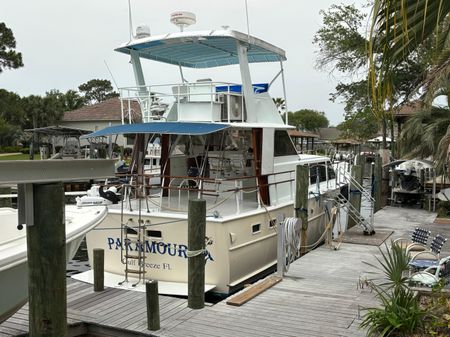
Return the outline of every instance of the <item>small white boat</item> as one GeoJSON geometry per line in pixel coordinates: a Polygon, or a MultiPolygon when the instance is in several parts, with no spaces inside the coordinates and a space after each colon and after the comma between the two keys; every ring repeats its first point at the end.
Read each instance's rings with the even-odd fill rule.
{"type": "MultiPolygon", "coordinates": [[[[27,250],[26,229],[17,230],[18,217],[17,210],[12,208],[0,208],[0,226],[1,230],[0,245],[0,322],[6,319],[23,305],[27,301],[28,295],[28,279],[27,250]]],[[[100,206],[94,207],[78,208],[75,206],[66,206],[65,210],[66,228],[66,256],[67,260],[71,259],[75,254],[86,233],[92,229],[104,219],[107,213],[106,207],[100,206]]]]}

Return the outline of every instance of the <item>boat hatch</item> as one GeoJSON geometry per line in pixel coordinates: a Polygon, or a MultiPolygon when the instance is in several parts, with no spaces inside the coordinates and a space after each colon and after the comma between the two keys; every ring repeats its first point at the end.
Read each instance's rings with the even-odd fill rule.
{"type": "Polygon", "coordinates": [[[151,122],[149,123],[145,123],[127,124],[108,127],[104,129],[82,136],[82,139],[90,138],[103,137],[120,134],[152,134],[150,133],[163,134],[188,135],[203,135],[212,133],[223,130],[230,127],[231,125],[215,123],[181,122],[151,122]]]}
{"type": "Polygon", "coordinates": [[[236,31],[228,30],[219,30],[215,31],[189,32],[174,33],[166,35],[155,36],[134,40],[123,45],[115,50],[129,55],[133,51],[137,51],[140,57],[166,63],[195,68],[206,68],[230,65],[235,64],[239,64],[237,46],[237,42],[243,43],[249,46],[247,53],[249,63],[262,62],[277,62],[286,60],[285,52],[281,49],[257,38],[236,31]]]}

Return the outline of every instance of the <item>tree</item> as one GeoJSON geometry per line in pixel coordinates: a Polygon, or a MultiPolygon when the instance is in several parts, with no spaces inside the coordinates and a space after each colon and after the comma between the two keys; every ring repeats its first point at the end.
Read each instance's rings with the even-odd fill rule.
{"type": "Polygon", "coordinates": [[[107,80],[94,79],[80,85],[78,88],[83,95],[86,104],[91,105],[104,101],[110,98],[117,97],[120,95],[114,91],[112,87],[111,82],[107,80]]]}
{"type": "Polygon", "coordinates": [[[372,99],[378,112],[388,106],[392,106],[393,96],[392,89],[396,71],[401,63],[422,50],[428,50],[431,56],[427,66],[426,76],[420,81],[415,90],[417,94],[424,93],[425,110],[405,125],[402,134],[403,149],[411,155],[417,154],[416,149],[421,149],[422,153],[431,153],[425,148],[432,149],[433,158],[438,162],[438,167],[442,168],[447,160],[447,154],[450,135],[449,121],[436,113],[436,109],[431,106],[434,99],[440,95],[445,95],[447,99],[447,115],[449,111],[448,100],[450,93],[449,77],[450,71],[450,2],[442,0],[429,1],[425,0],[408,1],[404,0],[374,0],[371,30],[371,42],[369,46],[371,66],[369,76],[373,84],[372,99]],[[420,135],[413,129],[412,125],[419,126],[420,135]],[[380,67],[372,66],[376,62],[381,63],[380,67]],[[405,140],[413,141],[412,145],[406,144],[405,140]],[[438,140],[437,145],[430,137],[438,140]],[[437,132],[446,129],[445,133],[437,132]]]}
{"type": "Polygon", "coordinates": [[[3,22],[0,22],[0,73],[5,69],[15,69],[23,66],[22,57],[21,53],[15,51],[16,45],[16,41],[12,32],[3,22]]]}
{"type": "Polygon", "coordinates": [[[290,125],[294,126],[299,129],[310,131],[316,131],[320,128],[324,127],[328,127],[329,123],[328,119],[326,117],[324,112],[314,110],[310,109],[304,109],[294,112],[288,112],[288,121],[290,125]]]}
{"type": "Polygon", "coordinates": [[[362,24],[365,19],[365,15],[353,5],[333,5],[326,11],[321,10],[320,13],[323,17],[323,26],[318,30],[313,39],[313,43],[319,46],[318,57],[316,61],[316,67],[321,70],[328,69],[345,73],[354,73],[363,67],[367,64],[366,39],[361,32],[362,28],[362,24]]]}
{"type": "Polygon", "coordinates": [[[366,17],[352,5],[347,6],[341,5],[334,5],[326,12],[322,12],[323,18],[323,25],[315,35],[314,42],[320,47],[318,60],[316,66],[320,69],[332,68],[332,71],[338,71],[346,75],[359,75],[357,80],[345,83],[341,82],[336,86],[336,92],[332,94],[331,101],[339,100],[345,102],[345,121],[342,127],[349,131],[354,131],[358,137],[369,136],[374,126],[372,119],[377,122],[383,133],[383,148],[387,147],[386,141],[387,129],[391,128],[391,135],[393,139],[394,113],[394,108],[409,97],[423,78],[423,73],[428,65],[429,48],[422,48],[399,62],[395,70],[391,74],[391,81],[388,89],[391,94],[388,104],[379,104],[373,97],[373,91],[376,86],[370,74],[369,69],[380,69],[384,67],[383,59],[381,54],[374,55],[370,64],[366,47],[370,44],[363,34],[363,23],[366,17]],[[370,117],[369,111],[373,113],[373,118],[370,117]],[[365,124],[364,130],[359,128],[365,124]]]}
{"type": "Polygon", "coordinates": [[[2,89],[0,89],[0,117],[6,122],[13,125],[19,125],[23,122],[24,114],[25,113],[21,104],[21,100],[20,96],[12,92],[2,89]]]}
{"type": "Polygon", "coordinates": [[[277,109],[281,116],[282,115],[285,113],[286,108],[286,104],[284,99],[279,97],[277,98],[273,98],[273,101],[277,109]]]}

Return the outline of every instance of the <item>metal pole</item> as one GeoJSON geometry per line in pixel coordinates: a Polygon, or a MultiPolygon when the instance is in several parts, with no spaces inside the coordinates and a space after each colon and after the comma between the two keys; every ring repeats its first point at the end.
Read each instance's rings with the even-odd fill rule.
{"type": "Polygon", "coordinates": [[[284,72],[283,63],[281,60],[280,62],[282,78],[283,93],[284,97],[285,115],[286,113],[285,122],[286,120],[285,124],[288,125],[288,109],[286,93],[285,79],[284,72]]]}

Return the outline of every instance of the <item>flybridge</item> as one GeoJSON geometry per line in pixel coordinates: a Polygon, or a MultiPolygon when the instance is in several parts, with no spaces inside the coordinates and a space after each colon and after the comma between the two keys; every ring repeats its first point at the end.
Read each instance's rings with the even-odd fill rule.
{"type": "Polygon", "coordinates": [[[238,49],[238,43],[244,44],[248,47],[247,56],[249,63],[264,62],[274,62],[285,61],[286,58],[284,50],[262,40],[237,31],[229,30],[211,30],[213,31],[180,32],[163,35],[147,37],[130,41],[114,50],[130,55],[133,51],[138,53],[139,57],[176,65],[193,68],[208,68],[235,64],[239,64],[238,49]]]}

